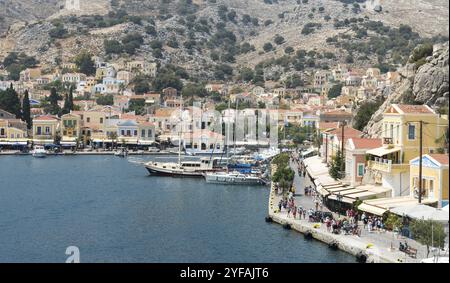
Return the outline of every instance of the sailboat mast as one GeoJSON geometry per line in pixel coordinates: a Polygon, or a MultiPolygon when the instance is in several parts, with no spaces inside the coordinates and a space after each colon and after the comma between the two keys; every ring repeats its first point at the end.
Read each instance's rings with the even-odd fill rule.
{"type": "Polygon", "coordinates": [[[180,119],[181,123],[180,128],[181,126],[179,133],[179,142],[178,159],[178,165],[182,166],[181,165],[181,146],[182,140],[183,122],[182,114],[183,110],[183,101],[182,92],[180,95],[180,119]]]}
{"type": "Polygon", "coordinates": [[[236,142],[237,126],[237,119],[238,105],[239,101],[240,100],[236,99],[236,108],[235,112],[234,127],[235,128],[234,131],[234,136],[233,140],[234,146],[234,150],[233,155],[237,154],[236,153],[236,142]]]}

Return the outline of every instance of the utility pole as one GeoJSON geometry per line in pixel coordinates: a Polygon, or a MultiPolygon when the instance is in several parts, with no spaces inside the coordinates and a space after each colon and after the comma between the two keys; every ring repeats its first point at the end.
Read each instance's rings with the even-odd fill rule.
{"type": "Polygon", "coordinates": [[[325,137],[325,161],[326,165],[328,161],[327,154],[328,156],[328,134],[326,133],[324,133],[325,137]]]}
{"type": "Polygon", "coordinates": [[[422,201],[422,163],[423,145],[423,139],[422,141],[423,135],[423,120],[419,121],[420,140],[419,143],[419,183],[419,191],[418,195],[419,195],[418,199],[419,205],[422,201]]]}
{"type": "Polygon", "coordinates": [[[341,169],[340,167],[341,175],[341,179],[343,178],[345,174],[344,171],[344,160],[345,162],[344,153],[344,138],[345,122],[343,122],[341,126],[341,169]]]}

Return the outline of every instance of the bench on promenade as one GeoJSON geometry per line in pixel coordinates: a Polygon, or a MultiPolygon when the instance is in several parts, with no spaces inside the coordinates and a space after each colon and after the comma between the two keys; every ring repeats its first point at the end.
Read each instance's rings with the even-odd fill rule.
{"type": "Polygon", "coordinates": [[[409,247],[408,247],[405,252],[407,254],[411,257],[416,258],[417,258],[417,249],[409,247]]]}

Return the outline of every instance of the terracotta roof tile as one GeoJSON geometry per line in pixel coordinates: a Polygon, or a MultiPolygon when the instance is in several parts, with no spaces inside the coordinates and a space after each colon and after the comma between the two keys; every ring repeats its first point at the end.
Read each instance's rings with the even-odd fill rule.
{"type": "Polygon", "coordinates": [[[423,105],[413,105],[399,104],[398,107],[399,108],[404,112],[407,113],[433,113],[427,106],[423,105]]]}
{"type": "Polygon", "coordinates": [[[355,147],[355,149],[370,149],[377,148],[382,146],[382,140],[380,139],[359,138],[351,138],[352,141],[355,147]]]}
{"type": "Polygon", "coordinates": [[[449,165],[449,155],[445,154],[429,154],[431,157],[443,165],[449,165]]]}
{"type": "Polygon", "coordinates": [[[54,116],[46,115],[44,116],[40,116],[33,119],[34,120],[40,121],[47,120],[47,121],[54,120],[58,120],[58,118],[54,116]]]}

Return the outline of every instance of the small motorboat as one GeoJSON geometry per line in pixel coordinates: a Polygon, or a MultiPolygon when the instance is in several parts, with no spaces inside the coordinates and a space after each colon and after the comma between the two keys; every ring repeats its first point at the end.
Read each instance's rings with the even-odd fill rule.
{"type": "Polygon", "coordinates": [[[128,156],[128,150],[125,148],[119,148],[119,150],[114,153],[114,155],[120,157],[124,157],[128,156]]]}
{"type": "Polygon", "coordinates": [[[45,146],[35,146],[32,152],[32,156],[38,158],[45,158],[47,156],[47,152],[44,147],[45,146]]]}

